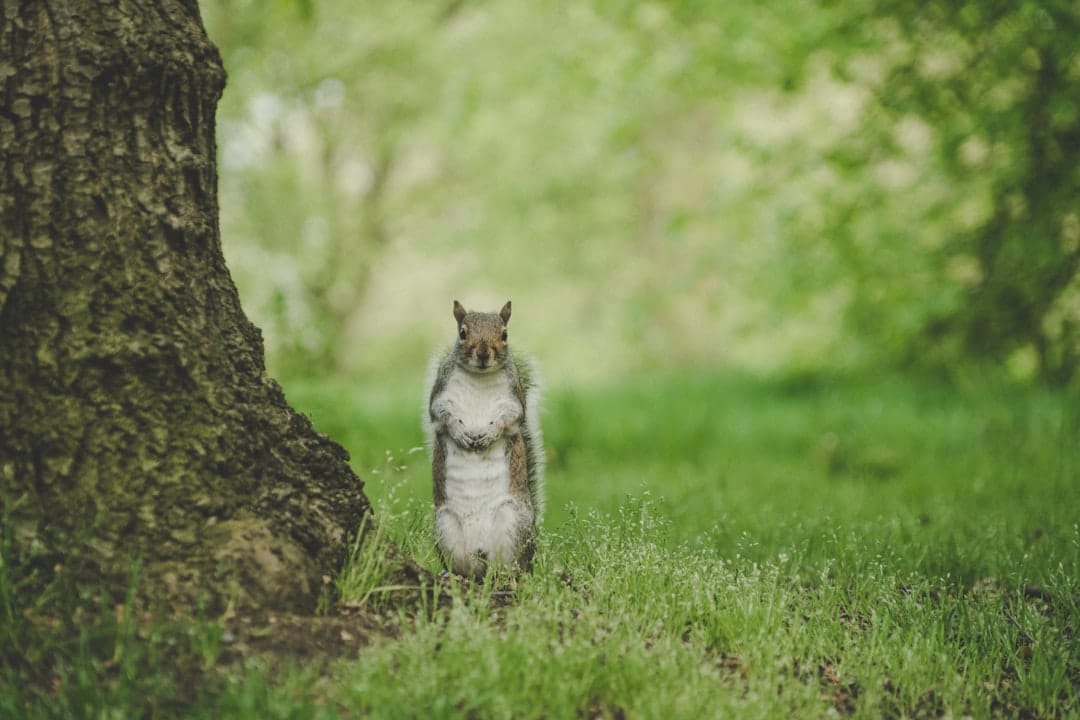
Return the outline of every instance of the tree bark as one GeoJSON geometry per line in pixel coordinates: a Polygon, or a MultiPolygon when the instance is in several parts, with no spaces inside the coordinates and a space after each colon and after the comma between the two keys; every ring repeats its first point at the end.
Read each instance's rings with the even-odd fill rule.
{"type": "Polygon", "coordinates": [[[0,455],[0,510],[10,552],[44,572],[80,573],[122,589],[135,559],[141,564],[140,593],[177,606],[197,602],[310,612],[346,554],[347,539],[370,509],[359,478],[348,468],[346,452],[288,406],[278,385],[266,376],[261,334],[245,317],[222,255],[218,222],[214,112],[226,79],[219,54],[204,31],[196,0],[0,0],[0,455]]]}

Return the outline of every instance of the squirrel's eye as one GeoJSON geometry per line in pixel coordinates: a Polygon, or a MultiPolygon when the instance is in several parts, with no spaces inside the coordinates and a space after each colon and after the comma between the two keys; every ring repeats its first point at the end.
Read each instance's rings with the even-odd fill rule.
{"type": "Polygon", "coordinates": [[[505,328],[502,332],[501,337],[502,341],[506,341],[508,337],[508,334],[505,328]]]}
{"type": "Polygon", "coordinates": [[[465,340],[467,335],[466,327],[462,326],[459,329],[459,337],[461,340],[465,340]]]}

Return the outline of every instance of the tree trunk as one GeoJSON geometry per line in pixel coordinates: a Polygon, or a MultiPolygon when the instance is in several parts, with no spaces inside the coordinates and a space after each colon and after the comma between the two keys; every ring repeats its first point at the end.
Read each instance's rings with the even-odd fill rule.
{"type": "Polygon", "coordinates": [[[205,34],[196,0],[1,0],[0,13],[0,365],[0,510],[10,552],[44,572],[80,573],[123,589],[135,559],[141,563],[140,593],[181,606],[195,601],[304,612],[315,608],[327,576],[340,567],[350,535],[370,508],[343,450],[287,405],[279,386],[266,376],[261,334],[245,317],[223,259],[218,224],[214,113],[226,79],[219,54],[205,34]]]}

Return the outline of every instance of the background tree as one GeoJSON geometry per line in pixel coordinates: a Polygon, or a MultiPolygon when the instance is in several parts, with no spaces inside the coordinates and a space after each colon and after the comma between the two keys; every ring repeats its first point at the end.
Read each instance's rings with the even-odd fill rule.
{"type": "Polygon", "coordinates": [[[509,287],[524,308],[558,294],[568,316],[587,312],[591,323],[569,328],[554,315],[529,319],[553,380],[581,381],[580,347],[609,359],[606,373],[681,366],[739,366],[765,372],[912,365],[962,374],[975,364],[1005,365],[1019,378],[1071,376],[1080,335],[1075,157],[1076,107],[1075,11],[1065,2],[975,5],[819,2],[784,8],[665,0],[651,3],[593,2],[538,8],[535,3],[464,4],[448,16],[433,4],[408,10],[377,0],[318,2],[308,24],[262,0],[241,4],[205,1],[207,21],[236,83],[221,106],[226,249],[247,308],[265,330],[272,365],[290,378],[303,378],[313,364],[355,379],[393,372],[411,383],[442,330],[435,308],[464,286],[494,305],[509,287]]]}
{"type": "Polygon", "coordinates": [[[872,335],[894,333],[893,348],[915,362],[960,367],[971,360],[1014,361],[1027,366],[1022,372],[1065,383],[1080,366],[1080,115],[1080,82],[1075,39],[1080,28],[1074,2],[1017,2],[991,4],[934,2],[914,5],[884,1],[841,17],[829,42],[840,76],[871,94],[861,132],[831,154],[836,166],[874,178],[876,170],[914,168],[911,184],[871,182],[849,202],[836,204],[831,228],[843,271],[856,288],[850,316],[857,330],[872,335]],[[914,222],[867,221],[869,209],[914,222]],[[886,306],[904,307],[902,323],[882,323],[880,318],[898,315],[886,306]]]}
{"type": "Polygon", "coordinates": [[[140,593],[178,605],[235,601],[239,606],[312,611],[328,576],[340,567],[348,540],[369,508],[360,481],[348,467],[346,453],[287,405],[279,386],[265,375],[261,336],[245,317],[221,254],[215,161],[215,107],[226,79],[218,53],[206,36],[195,0],[126,0],[120,3],[36,1],[4,4],[0,20],[0,144],[2,152],[0,208],[0,492],[4,530],[13,556],[41,582],[60,572],[123,590],[135,559],[142,565],[140,593]]]}

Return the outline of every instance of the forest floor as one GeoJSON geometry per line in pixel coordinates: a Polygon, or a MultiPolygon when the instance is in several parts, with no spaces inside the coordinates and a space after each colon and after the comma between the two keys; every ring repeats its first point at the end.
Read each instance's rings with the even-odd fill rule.
{"type": "Polygon", "coordinates": [[[603,387],[553,389],[543,416],[549,457],[547,515],[533,574],[471,585],[438,578],[430,531],[430,480],[418,424],[420,401],[414,387],[284,380],[289,400],[350,450],[380,519],[377,541],[360,547],[335,579],[340,599],[317,618],[224,614],[172,626],[140,624],[121,600],[105,602],[95,618],[39,618],[32,607],[16,607],[8,570],[0,574],[5,663],[0,673],[0,717],[130,717],[168,715],[265,718],[406,717],[942,717],[1062,717],[1080,714],[1080,406],[1075,395],[982,377],[951,382],[895,376],[764,378],[683,374],[603,387]],[[393,542],[433,574],[403,579],[383,558],[393,542]]]}

